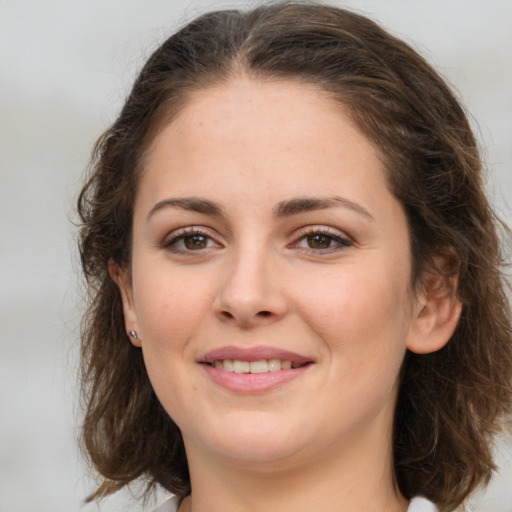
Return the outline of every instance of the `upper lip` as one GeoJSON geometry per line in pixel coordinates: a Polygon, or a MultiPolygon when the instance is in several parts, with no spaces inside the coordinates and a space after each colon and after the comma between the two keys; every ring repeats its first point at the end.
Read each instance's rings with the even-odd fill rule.
{"type": "Polygon", "coordinates": [[[263,346],[248,347],[227,346],[216,349],[214,349],[204,354],[198,361],[202,363],[213,363],[219,360],[229,360],[254,361],[275,359],[282,360],[288,360],[294,363],[304,364],[312,361],[312,359],[294,352],[275,347],[263,346]]]}

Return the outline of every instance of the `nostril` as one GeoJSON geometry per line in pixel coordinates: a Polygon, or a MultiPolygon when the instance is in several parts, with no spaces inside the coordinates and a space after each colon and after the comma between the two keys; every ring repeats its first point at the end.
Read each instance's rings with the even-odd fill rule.
{"type": "Polygon", "coordinates": [[[230,309],[223,309],[217,312],[218,318],[227,321],[234,321],[242,326],[247,326],[252,325],[253,320],[258,324],[258,320],[267,322],[272,320],[275,316],[277,319],[277,315],[271,311],[267,310],[263,310],[252,313],[250,313],[243,311],[236,311],[231,312],[230,309]]]}

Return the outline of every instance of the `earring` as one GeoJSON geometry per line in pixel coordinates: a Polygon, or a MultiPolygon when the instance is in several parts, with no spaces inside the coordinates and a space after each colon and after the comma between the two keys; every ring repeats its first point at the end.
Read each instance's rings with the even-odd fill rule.
{"type": "Polygon", "coordinates": [[[137,340],[138,338],[136,331],[132,330],[130,332],[129,330],[129,335],[134,339],[132,340],[137,340]]]}

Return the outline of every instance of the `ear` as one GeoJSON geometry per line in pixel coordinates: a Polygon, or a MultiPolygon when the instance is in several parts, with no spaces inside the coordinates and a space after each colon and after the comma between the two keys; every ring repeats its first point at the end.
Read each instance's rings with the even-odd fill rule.
{"type": "Polygon", "coordinates": [[[462,305],[457,296],[458,273],[448,274],[442,270],[449,267],[445,258],[437,258],[434,262],[434,267],[424,271],[422,281],[423,288],[417,295],[417,305],[412,328],[407,343],[407,347],[410,351],[420,354],[435,352],[446,345],[454,332],[460,317],[462,305]]]}
{"type": "MultiPolygon", "coordinates": [[[[132,330],[139,333],[137,316],[135,308],[131,278],[130,272],[121,267],[110,258],[108,266],[109,272],[112,279],[117,285],[120,291],[122,301],[125,326],[127,333],[132,330]]],[[[139,337],[135,339],[128,335],[128,337],[133,345],[137,347],[141,347],[141,341],[139,337]]]]}

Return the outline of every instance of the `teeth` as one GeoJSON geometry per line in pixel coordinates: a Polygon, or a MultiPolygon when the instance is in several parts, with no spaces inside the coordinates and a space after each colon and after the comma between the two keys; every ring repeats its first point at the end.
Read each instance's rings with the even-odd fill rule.
{"type": "Polygon", "coordinates": [[[281,361],[277,359],[272,359],[268,361],[268,367],[269,371],[273,372],[281,370],[281,361]]]}
{"type": "Polygon", "coordinates": [[[213,366],[216,368],[221,368],[227,371],[237,373],[253,373],[251,374],[272,372],[294,368],[300,368],[302,365],[298,363],[293,363],[289,360],[270,359],[270,360],[249,361],[235,360],[218,360],[214,361],[213,366]]]}
{"type": "Polygon", "coordinates": [[[233,363],[233,369],[235,373],[250,373],[250,363],[247,361],[234,360],[233,363]]]}
{"type": "Polygon", "coordinates": [[[260,360],[262,361],[258,361],[250,362],[250,373],[264,373],[268,372],[268,362],[265,360],[260,360]]]}

